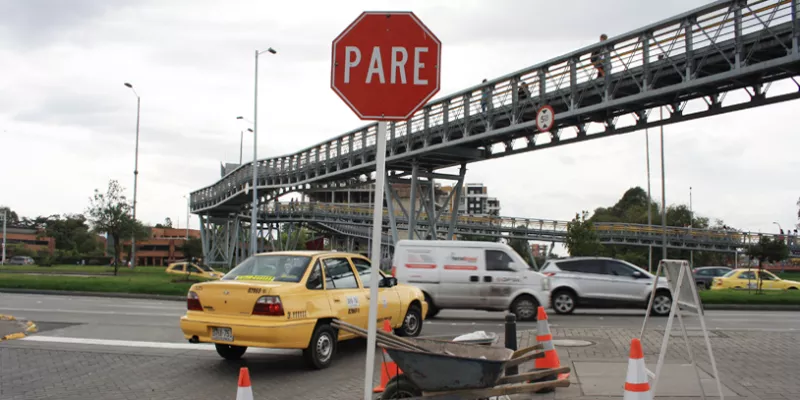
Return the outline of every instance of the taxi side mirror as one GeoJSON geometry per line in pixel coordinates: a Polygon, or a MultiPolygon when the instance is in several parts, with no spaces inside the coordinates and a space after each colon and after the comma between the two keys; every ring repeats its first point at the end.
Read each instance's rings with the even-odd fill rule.
{"type": "Polygon", "coordinates": [[[380,282],[379,287],[392,287],[397,286],[398,283],[396,278],[394,277],[383,277],[380,282]]]}

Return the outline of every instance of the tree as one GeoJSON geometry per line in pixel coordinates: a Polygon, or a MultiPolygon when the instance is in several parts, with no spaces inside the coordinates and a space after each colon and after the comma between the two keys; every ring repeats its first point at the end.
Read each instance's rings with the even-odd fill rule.
{"type": "Polygon", "coordinates": [[[514,238],[508,240],[508,245],[523,258],[523,260],[531,267],[535,266],[535,261],[531,257],[531,253],[529,241],[525,239],[514,238]]]}
{"type": "Polygon", "coordinates": [[[182,245],[180,245],[180,249],[183,254],[185,259],[190,260],[194,258],[202,258],[203,256],[202,241],[198,238],[189,238],[188,240],[184,241],[182,245]]]}
{"type": "Polygon", "coordinates": [[[121,244],[120,238],[131,237],[135,234],[140,237],[146,237],[146,229],[131,216],[132,207],[123,193],[125,189],[115,180],[110,180],[105,194],[96,189],[87,209],[89,220],[95,233],[105,233],[113,240],[114,248],[114,275],[118,274],[118,262],[120,258],[121,244]]]}
{"type": "Polygon", "coordinates": [[[599,256],[603,247],[599,241],[598,237],[594,228],[592,221],[587,220],[588,212],[583,210],[580,214],[576,214],[575,218],[568,223],[567,228],[566,246],[571,256],[599,256]]]}
{"type": "Polygon", "coordinates": [[[76,257],[91,255],[101,251],[100,244],[96,234],[92,233],[85,216],[81,214],[76,214],[70,215],[68,214],[63,216],[58,215],[52,216],[48,219],[45,225],[45,235],[54,238],[55,242],[55,248],[64,252],[64,255],[76,257]]]}
{"type": "Polygon", "coordinates": [[[159,223],[155,225],[155,228],[173,228],[173,224],[172,223],[171,218],[167,217],[166,219],[165,217],[164,223],[159,223]]]}
{"type": "Polygon", "coordinates": [[[499,238],[491,236],[476,234],[464,234],[466,235],[461,235],[461,240],[468,241],[475,241],[494,242],[498,242],[499,238]]]}
{"type": "MultiPolygon", "coordinates": [[[[1,215],[4,210],[6,213],[6,217],[7,219],[6,224],[11,226],[15,226],[19,224],[19,219],[18,214],[6,206],[0,206],[0,213],[1,215]]],[[[799,200],[799,204],[800,206],[800,202],[799,200]]]]}
{"type": "Polygon", "coordinates": [[[764,261],[772,263],[781,261],[787,259],[789,256],[789,250],[785,242],[765,236],[762,236],[757,243],[752,245],[747,249],[746,254],[750,257],[759,260],[758,269],[758,280],[757,282],[758,292],[761,292],[762,288],[762,279],[763,265],[764,261]]]}

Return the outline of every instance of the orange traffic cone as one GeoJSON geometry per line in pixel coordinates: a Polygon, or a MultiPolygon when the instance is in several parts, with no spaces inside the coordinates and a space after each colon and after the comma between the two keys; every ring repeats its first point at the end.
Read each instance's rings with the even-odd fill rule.
{"type": "Polygon", "coordinates": [[[641,342],[637,337],[631,340],[631,346],[626,381],[624,387],[624,391],[623,400],[653,400],[651,392],[644,360],[643,352],[641,342]]]}
{"type": "Polygon", "coordinates": [[[253,396],[248,368],[243,366],[240,370],[236,400],[253,400],[253,396]]]}
{"type": "MultiPolygon", "coordinates": [[[[537,333],[536,340],[543,345],[544,357],[535,359],[535,369],[547,369],[558,368],[561,366],[557,351],[555,349],[552,340],[552,335],[549,326],[548,318],[546,313],[544,307],[540,306],[537,311],[537,333]]],[[[569,373],[563,373],[559,374],[532,381],[535,382],[559,379],[569,379],[569,373]]],[[[552,391],[550,390],[543,390],[542,392],[552,391]]]]}
{"type": "MultiPolygon", "coordinates": [[[[373,389],[373,393],[380,393],[384,392],[386,386],[391,379],[402,372],[397,365],[391,358],[384,348],[383,350],[384,360],[381,365],[381,378],[380,385],[373,389]]],[[[389,333],[393,332],[392,331],[391,325],[388,319],[385,319],[383,325],[383,331],[389,333]]]]}

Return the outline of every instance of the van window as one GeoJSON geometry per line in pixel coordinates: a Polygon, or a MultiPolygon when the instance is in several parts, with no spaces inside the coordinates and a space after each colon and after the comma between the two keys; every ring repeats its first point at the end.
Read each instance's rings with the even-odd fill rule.
{"type": "Polygon", "coordinates": [[[488,271],[514,271],[514,269],[510,268],[509,264],[513,262],[512,258],[504,252],[496,250],[486,250],[486,267],[488,271]]]}

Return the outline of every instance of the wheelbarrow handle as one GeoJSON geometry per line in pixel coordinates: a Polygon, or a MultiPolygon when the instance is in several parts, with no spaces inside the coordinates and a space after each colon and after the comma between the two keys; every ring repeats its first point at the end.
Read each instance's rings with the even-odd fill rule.
{"type": "Polygon", "coordinates": [[[518,366],[523,363],[531,360],[544,357],[545,353],[541,351],[537,351],[535,352],[531,352],[522,356],[508,360],[505,364],[504,368],[515,367],[513,366],[518,366]]]}
{"type": "Polygon", "coordinates": [[[571,371],[570,367],[560,367],[551,369],[539,370],[533,372],[525,373],[517,375],[505,376],[499,379],[496,385],[499,385],[522,382],[526,382],[559,374],[566,373],[571,371]]]}
{"type": "Polygon", "coordinates": [[[512,359],[517,358],[532,351],[537,350],[541,350],[545,347],[540,343],[533,346],[528,347],[515,351],[510,358],[512,359]]]}

